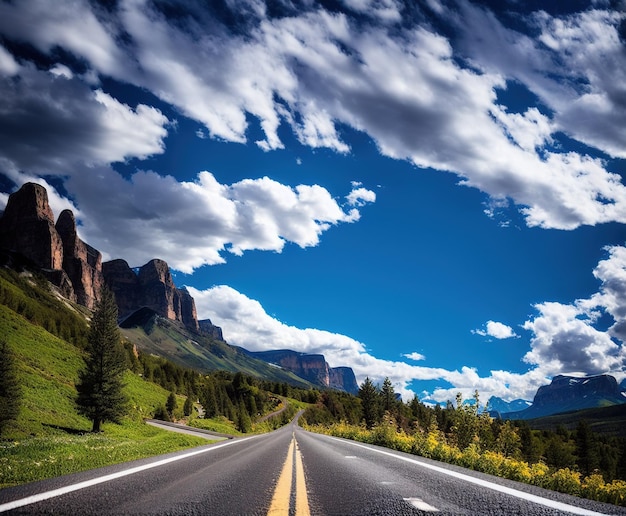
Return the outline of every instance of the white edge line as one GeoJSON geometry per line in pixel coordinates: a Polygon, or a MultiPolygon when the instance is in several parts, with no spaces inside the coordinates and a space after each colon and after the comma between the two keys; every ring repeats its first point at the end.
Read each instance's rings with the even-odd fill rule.
{"type": "Polygon", "coordinates": [[[358,447],[364,448],[370,451],[385,455],[429,469],[490,489],[497,491],[519,498],[562,511],[585,516],[606,516],[606,513],[601,513],[560,502],[552,500],[504,486],[454,471],[389,452],[373,448],[350,440],[327,436],[333,439],[358,447]]]}
{"type": "Polygon", "coordinates": [[[4,512],[59,496],[130,475],[202,454],[207,453],[226,446],[252,439],[259,436],[253,436],[229,441],[223,444],[209,445],[205,448],[172,457],[107,475],[95,478],[49,491],[40,493],[6,503],[0,505],[0,513],[4,512]]]}

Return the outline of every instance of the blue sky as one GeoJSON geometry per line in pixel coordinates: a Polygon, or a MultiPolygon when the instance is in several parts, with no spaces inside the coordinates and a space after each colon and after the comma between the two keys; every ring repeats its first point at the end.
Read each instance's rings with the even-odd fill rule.
{"type": "Polygon", "coordinates": [[[557,374],[613,374],[620,380],[626,376],[626,14],[622,1],[504,2],[366,0],[265,2],[260,0],[200,2],[129,0],[110,2],[24,0],[0,3],[0,209],[11,192],[28,180],[47,185],[54,213],[70,207],[79,219],[81,237],[109,258],[123,258],[136,267],[155,257],[168,261],[178,286],[186,286],[194,296],[199,316],[222,326],[227,342],[254,350],[286,348],[324,354],[331,366],[351,365],[359,380],[391,378],[398,392],[439,402],[457,393],[531,399],[536,389],[557,374]]]}

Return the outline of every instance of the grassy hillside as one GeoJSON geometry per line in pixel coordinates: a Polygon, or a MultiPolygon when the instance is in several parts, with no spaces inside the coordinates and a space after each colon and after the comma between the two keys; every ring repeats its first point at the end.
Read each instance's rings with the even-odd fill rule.
{"type": "MultiPolygon", "coordinates": [[[[41,293],[45,301],[27,297],[20,284],[15,284],[3,273],[0,277],[0,290],[5,293],[12,292],[11,300],[18,299],[17,303],[0,304],[0,334],[16,357],[21,394],[20,411],[17,420],[10,423],[0,440],[0,488],[25,482],[176,450],[206,443],[204,439],[166,432],[143,424],[142,418],[150,416],[156,406],[165,403],[170,392],[129,372],[125,373],[126,392],[130,399],[131,410],[121,425],[106,424],[104,434],[95,435],[88,432],[92,426],[89,420],[78,415],[74,407],[75,385],[83,360],[80,348],[61,339],[14,310],[21,310],[25,315],[42,314],[48,309],[58,311],[57,320],[74,317],[67,307],[54,306],[56,300],[41,293]]],[[[78,318],[72,324],[86,328],[85,320],[78,318]]],[[[64,331],[60,326],[54,330],[64,331]]]]}
{"type": "Polygon", "coordinates": [[[311,383],[306,381],[292,373],[250,356],[241,349],[210,337],[192,332],[182,325],[159,316],[149,309],[144,309],[125,321],[121,330],[124,336],[144,352],[158,354],[182,366],[206,372],[218,370],[236,372],[241,372],[247,375],[277,382],[284,382],[299,387],[306,388],[313,387],[311,383]]]}

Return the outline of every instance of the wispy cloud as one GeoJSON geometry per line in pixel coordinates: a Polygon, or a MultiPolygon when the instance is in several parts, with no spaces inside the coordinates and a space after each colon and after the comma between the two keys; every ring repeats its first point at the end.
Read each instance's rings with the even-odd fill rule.
{"type": "MultiPolygon", "coordinates": [[[[28,41],[47,54],[58,46],[85,60],[97,74],[114,78],[149,90],[185,115],[204,124],[212,136],[239,143],[247,140],[247,114],[258,118],[265,136],[256,143],[266,150],[284,147],[277,128],[287,124],[304,145],[349,151],[338,130],[341,123],[366,133],[375,140],[382,154],[421,166],[456,173],[465,185],[478,188],[497,200],[512,199],[520,208],[529,226],[566,229],[612,221],[626,222],[626,190],[619,176],[608,171],[604,161],[551,145],[559,131],[615,157],[623,157],[626,63],[618,32],[624,13],[598,9],[556,18],[540,11],[524,20],[540,33],[536,39],[504,27],[491,12],[462,0],[456,9],[434,10],[448,21],[458,19],[461,36],[453,42],[424,24],[405,22],[399,2],[346,1],[349,13],[329,12],[317,6],[292,11],[285,5],[285,16],[272,19],[259,1],[248,4],[252,22],[232,28],[181,5],[182,15],[173,24],[153,5],[143,1],[125,1],[108,10],[92,8],[87,2],[57,3],[53,13],[43,1],[29,0],[0,6],[0,30],[12,38],[28,41]],[[500,105],[497,92],[506,89],[508,81],[517,81],[540,98],[549,108],[531,107],[519,114],[500,105]],[[371,13],[371,24],[357,23],[350,13],[371,13]],[[38,31],[29,30],[32,18],[39,19],[38,31]],[[472,67],[463,66],[464,58],[470,58],[472,67]],[[191,22],[197,14],[203,23],[191,22]]],[[[2,61],[13,67],[5,54],[2,61]]]]}

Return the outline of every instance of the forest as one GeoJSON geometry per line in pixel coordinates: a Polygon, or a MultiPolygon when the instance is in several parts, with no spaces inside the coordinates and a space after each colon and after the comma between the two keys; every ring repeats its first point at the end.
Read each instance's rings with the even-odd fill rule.
{"type": "Polygon", "coordinates": [[[303,418],[308,429],[379,445],[563,492],[621,505],[626,504],[626,439],[612,435],[595,433],[583,418],[573,431],[560,426],[552,430],[533,430],[527,421],[505,421],[491,417],[481,402],[477,390],[471,400],[464,400],[459,393],[454,403],[449,401],[446,406],[430,406],[420,402],[417,396],[407,402],[399,400],[388,377],[381,386],[374,385],[368,377],[360,387],[358,396],[332,391],[321,392],[319,402],[305,411],[303,418]]]}

